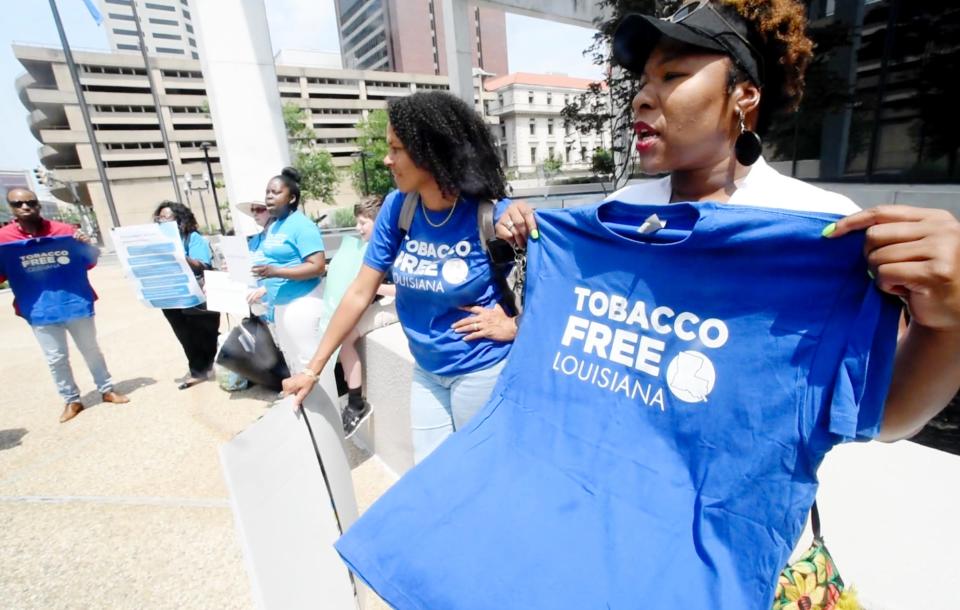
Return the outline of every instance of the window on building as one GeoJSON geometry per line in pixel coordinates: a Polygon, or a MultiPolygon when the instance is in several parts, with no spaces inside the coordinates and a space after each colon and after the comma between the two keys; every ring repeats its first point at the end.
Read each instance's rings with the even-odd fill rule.
{"type": "Polygon", "coordinates": [[[191,52],[192,58],[196,60],[200,59],[199,58],[199,56],[197,52],[191,52]]]}
{"type": "Polygon", "coordinates": [[[159,25],[173,26],[175,27],[179,25],[178,21],[169,19],[153,18],[149,18],[149,23],[159,25]]]}
{"type": "Polygon", "coordinates": [[[184,55],[185,53],[183,49],[170,48],[162,47],[157,47],[156,50],[157,53],[173,54],[180,55],[184,55]]]}
{"type": "Polygon", "coordinates": [[[528,102],[529,104],[533,104],[534,102],[534,92],[532,91],[528,91],[528,102]]]}
{"type": "Polygon", "coordinates": [[[550,92],[549,91],[546,95],[546,104],[548,105],[552,105],[552,93],[550,92]]]}
{"type": "Polygon", "coordinates": [[[529,118],[529,133],[533,136],[536,132],[536,119],[531,118],[530,120],[529,118]]]}
{"type": "Polygon", "coordinates": [[[532,164],[537,162],[537,148],[535,147],[531,147],[530,152],[531,162],[532,164]]]}
{"type": "Polygon", "coordinates": [[[588,158],[587,152],[587,148],[586,146],[582,146],[580,150],[580,156],[582,161],[586,161],[588,158]]]}
{"type": "Polygon", "coordinates": [[[548,119],[547,124],[547,134],[552,136],[553,134],[554,136],[554,119],[550,118],[552,119],[548,119]]]}
{"type": "Polygon", "coordinates": [[[175,12],[176,8],[171,5],[162,5],[148,2],[144,4],[146,8],[155,10],[164,11],[175,12]]]}
{"type": "Polygon", "coordinates": [[[565,147],[565,157],[563,157],[567,160],[570,160],[571,156],[571,145],[570,147],[569,145],[565,147]]]}
{"type": "Polygon", "coordinates": [[[497,96],[499,106],[502,108],[504,104],[504,98],[502,93],[498,93],[498,98],[497,96]]]}
{"type": "Polygon", "coordinates": [[[140,47],[138,45],[130,44],[118,43],[116,47],[120,50],[124,50],[139,51],[140,47]]]}
{"type": "Polygon", "coordinates": [[[548,149],[548,158],[555,158],[555,148],[551,145],[548,149]]]}
{"type": "Polygon", "coordinates": [[[193,26],[189,24],[185,24],[185,28],[188,33],[193,34],[194,32],[193,26]]]}
{"type": "Polygon", "coordinates": [[[197,47],[197,44],[195,39],[193,38],[189,38],[188,41],[191,47],[197,47]]]}
{"type": "Polygon", "coordinates": [[[132,4],[131,0],[105,0],[107,4],[111,4],[123,6],[129,6],[132,4]]]}
{"type": "Polygon", "coordinates": [[[118,28],[114,28],[112,33],[119,35],[134,36],[138,35],[136,30],[122,29],[118,28]]]}
{"type": "Polygon", "coordinates": [[[123,21],[135,21],[132,15],[113,13],[108,13],[108,17],[111,19],[123,21]]]}
{"type": "Polygon", "coordinates": [[[168,40],[182,40],[181,35],[177,34],[170,34],[154,32],[152,36],[157,39],[168,40]]]}

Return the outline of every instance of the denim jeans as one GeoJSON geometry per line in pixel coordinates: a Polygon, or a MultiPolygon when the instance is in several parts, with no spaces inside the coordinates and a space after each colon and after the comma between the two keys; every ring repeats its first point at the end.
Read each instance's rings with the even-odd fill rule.
{"type": "Polygon", "coordinates": [[[93,317],[75,319],[62,323],[32,327],[45,356],[59,394],[66,403],[80,401],[80,393],[74,379],[70,365],[67,338],[68,331],[85,360],[99,391],[105,393],[113,390],[112,381],[96,339],[96,329],[93,317]]]}
{"type": "Polygon", "coordinates": [[[457,376],[441,376],[430,373],[415,364],[411,391],[410,412],[415,463],[422,461],[451,434],[466,424],[470,419],[488,400],[507,360],[503,359],[491,367],[457,376]]]}

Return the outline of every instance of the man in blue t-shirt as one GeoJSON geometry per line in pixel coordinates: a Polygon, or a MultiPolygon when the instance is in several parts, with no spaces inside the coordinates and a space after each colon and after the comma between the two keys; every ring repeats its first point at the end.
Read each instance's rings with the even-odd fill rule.
{"type": "Polygon", "coordinates": [[[84,409],[69,363],[67,339],[69,333],[83,356],[105,402],[128,403],[127,397],[114,391],[112,380],[96,338],[94,319],[94,301],[97,297],[89,283],[87,271],[97,263],[98,251],[88,244],[90,239],[69,224],[43,219],[36,194],[22,187],[8,191],[7,200],[16,221],[0,229],[0,282],[9,281],[15,297],[15,312],[29,323],[43,350],[58,390],[65,403],[60,422],[69,421],[84,409]]]}

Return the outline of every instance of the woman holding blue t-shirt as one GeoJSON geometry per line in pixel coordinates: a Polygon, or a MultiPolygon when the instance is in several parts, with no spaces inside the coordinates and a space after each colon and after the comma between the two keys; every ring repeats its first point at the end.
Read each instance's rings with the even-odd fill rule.
{"type": "MultiPolygon", "coordinates": [[[[612,40],[615,60],[638,79],[638,91],[633,99],[635,147],[645,174],[670,174],[658,180],[626,186],[609,197],[625,203],[660,204],[687,201],[707,201],[847,215],[824,231],[824,237],[835,239],[854,231],[866,230],[865,255],[878,288],[904,299],[911,320],[899,339],[893,377],[879,429],[872,432],[880,440],[891,441],[913,436],[955,397],[960,380],[960,224],[950,212],[893,204],[862,211],[849,198],[782,175],[763,161],[759,140],[779,112],[795,111],[803,94],[805,70],[813,55],[813,43],[806,35],[806,8],[794,0],[713,0],[687,3],[666,20],[633,14],[623,18],[612,40]]],[[[498,221],[497,235],[523,246],[528,236],[538,238],[532,209],[517,202],[498,221]]]]}
{"type": "Polygon", "coordinates": [[[361,271],[344,295],[312,360],[300,373],[284,381],[284,390],[299,402],[313,389],[317,375],[371,303],[387,271],[391,270],[396,287],[396,310],[415,360],[410,409],[415,461],[421,461],[451,433],[464,425],[489,397],[517,332],[514,319],[507,317],[499,304],[501,295],[486,253],[481,244],[477,220],[479,200],[501,200],[496,208],[506,207],[504,178],[496,149],[484,121],[465,103],[446,93],[426,92],[392,100],[388,103],[387,154],[384,162],[393,174],[398,190],[388,195],[378,216],[361,271]],[[416,193],[416,207],[408,233],[400,228],[400,213],[408,193],[416,193]]]}
{"type": "Polygon", "coordinates": [[[289,366],[295,370],[307,365],[320,338],[319,326],[323,311],[321,279],[326,267],[323,239],[317,226],[298,209],[301,202],[300,175],[294,168],[286,167],[268,182],[265,197],[266,208],[274,219],[263,231],[262,243],[253,255],[253,275],[263,281],[267,300],[274,307],[274,319],[278,343],[289,366]]]}
{"type": "MultiPolygon", "coordinates": [[[[178,387],[183,390],[209,379],[212,375],[214,361],[217,351],[217,339],[219,334],[220,312],[208,311],[204,305],[195,307],[184,309],[162,309],[163,313],[179,342],[188,360],[189,371],[178,387]]],[[[164,201],[155,209],[154,220],[159,223],[176,222],[179,234],[183,242],[187,263],[202,286],[203,271],[212,269],[212,254],[208,241],[197,232],[198,224],[192,211],[183,204],[168,201],[164,201]]]]}

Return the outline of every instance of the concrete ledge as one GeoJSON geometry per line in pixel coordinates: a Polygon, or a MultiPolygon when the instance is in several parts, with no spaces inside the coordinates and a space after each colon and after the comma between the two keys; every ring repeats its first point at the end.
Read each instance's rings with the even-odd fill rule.
{"type": "Polygon", "coordinates": [[[413,357],[409,350],[407,340],[399,323],[395,323],[371,332],[362,339],[362,353],[364,364],[366,397],[375,410],[357,433],[358,441],[381,459],[383,463],[399,477],[413,466],[413,454],[409,404],[413,365],[413,357]]]}

